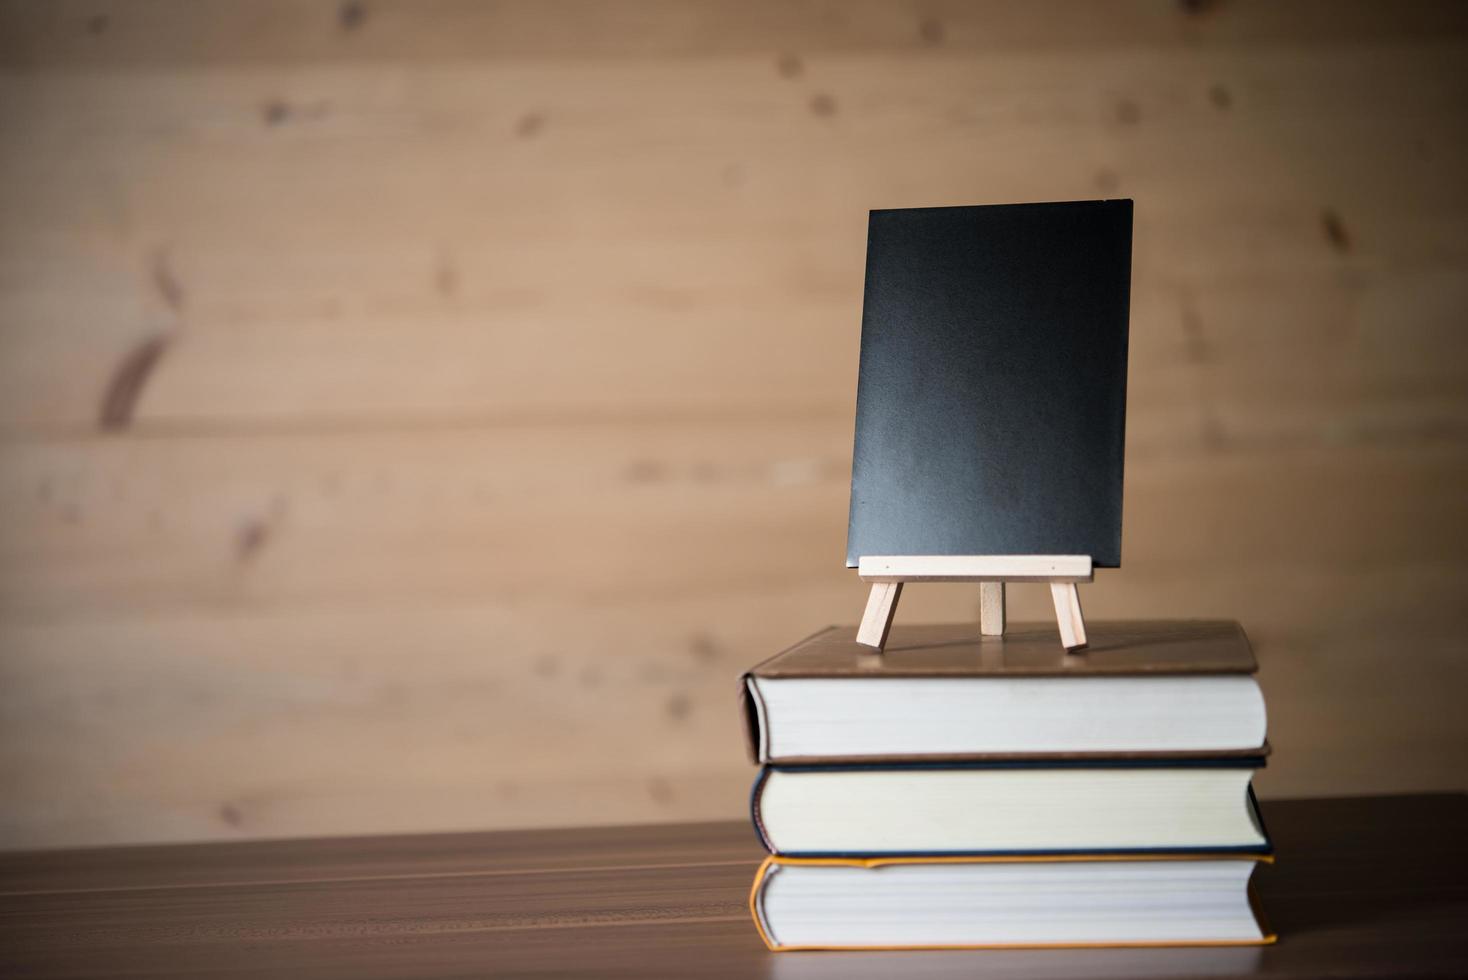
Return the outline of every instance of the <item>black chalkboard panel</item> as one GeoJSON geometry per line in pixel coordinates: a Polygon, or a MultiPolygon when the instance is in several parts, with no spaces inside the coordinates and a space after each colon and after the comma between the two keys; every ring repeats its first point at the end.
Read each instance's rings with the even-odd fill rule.
{"type": "Polygon", "coordinates": [[[854,568],[862,555],[977,555],[1088,554],[1099,567],[1120,565],[1132,202],[1118,201],[882,210],[870,214],[847,561],[854,568]]]}

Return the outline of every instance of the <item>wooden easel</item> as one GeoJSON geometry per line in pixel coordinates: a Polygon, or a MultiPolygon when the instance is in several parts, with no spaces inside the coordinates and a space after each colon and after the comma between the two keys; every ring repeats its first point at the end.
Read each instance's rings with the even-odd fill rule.
{"type": "Polygon", "coordinates": [[[1005,630],[1005,583],[1010,582],[1049,582],[1062,644],[1069,651],[1087,646],[1087,638],[1076,583],[1093,581],[1093,566],[1091,556],[861,556],[858,567],[859,577],[873,586],[858,633],[858,642],[881,651],[885,645],[904,583],[913,582],[974,582],[980,584],[980,633],[989,636],[1002,636],[1005,630]]]}

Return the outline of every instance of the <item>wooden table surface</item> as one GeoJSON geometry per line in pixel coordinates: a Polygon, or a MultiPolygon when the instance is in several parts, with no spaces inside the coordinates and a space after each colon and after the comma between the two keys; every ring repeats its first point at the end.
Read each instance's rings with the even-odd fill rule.
{"type": "Polygon", "coordinates": [[[279,841],[0,854],[0,976],[238,975],[389,977],[476,976],[945,977],[1384,976],[1462,976],[1468,973],[1468,877],[1465,865],[1468,795],[1426,795],[1269,802],[1264,811],[1279,852],[1277,865],[1255,876],[1265,909],[1282,938],[1267,948],[769,954],[747,916],[746,895],[761,853],[748,826],[737,822],[544,831],[279,841]]]}

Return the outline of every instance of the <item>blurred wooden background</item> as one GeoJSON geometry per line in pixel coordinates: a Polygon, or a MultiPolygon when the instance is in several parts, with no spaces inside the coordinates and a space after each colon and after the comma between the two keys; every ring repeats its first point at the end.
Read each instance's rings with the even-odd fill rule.
{"type": "MultiPolygon", "coordinates": [[[[1468,5],[1405,3],[515,2],[2,2],[0,22],[0,847],[738,817],[751,779],[736,725],[736,673],[817,627],[858,618],[865,592],[842,565],[867,208],[1125,196],[1137,201],[1124,566],[1082,591],[1089,616],[1234,616],[1246,622],[1262,660],[1276,754],[1260,785],[1266,796],[1464,787],[1468,760],[1464,615],[1468,563],[1468,5]]],[[[975,617],[976,588],[911,589],[903,618],[975,617]]],[[[1049,616],[1044,589],[1018,587],[1011,616],[1049,616]]]]}

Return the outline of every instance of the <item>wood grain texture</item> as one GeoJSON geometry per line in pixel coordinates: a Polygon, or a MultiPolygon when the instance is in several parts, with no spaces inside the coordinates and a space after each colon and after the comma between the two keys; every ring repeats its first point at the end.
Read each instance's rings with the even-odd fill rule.
{"type": "MultiPolygon", "coordinates": [[[[1458,606],[1468,584],[1468,184],[1468,12],[1457,3],[784,3],[390,2],[2,2],[0,9],[0,778],[0,847],[732,817],[746,794],[733,694],[737,672],[827,623],[855,620],[864,590],[842,565],[867,208],[1124,196],[1137,200],[1123,566],[1085,589],[1088,616],[1240,618],[1259,652],[1276,753],[1260,789],[1293,794],[1462,788],[1468,740],[1458,606]]],[[[904,596],[902,621],[976,620],[974,587],[931,585],[904,596]]],[[[1013,587],[1012,619],[1051,617],[1043,585],[1013,587]]]]}
{"type": "Polygon", "coordinates": [[[884,647],[895,616],[903,589],[903,582],[878,582],[872,585],[857,633],[857,642],[880,651],[884,647]]]}
{"type": "Polygon", "coordinates": [[[958,556],[952,555],[874,556],[863,555],[859,560],[858,573],[863,582],[1022,582],[1091,581],[1094,575],[1090,556],[1009,555],[1005,556],[958,556]]]}
{"type": "Polygon", "coordinates": [[[7,976],[186,976],[199,974],[385,977],[476,975],[784,977],[953,976],[1036,977],[1312,977],[1459,976],[1468,960],[1468,942],[1459,925],[1468,908],[1468,853],[1460,830],[1468,814],[1468,796],[1442,795],[1273,802],[1264,807],[1280,860],[1255,875],[1263,906],[1281,940],[1265,948],[891,953],[769,954],[748,919],[747,891],[761,853],[746,823],[720,823],[454,835],[263,842],[0,855],[0,964],[7,976]]]}
{"type": "Polygon", "coordinates": [[[1006,611],[1005,582],[981,582],[979,589],[980,610],[979,614],[981,634],[987,636],[1002,636],[1006,629],[1006,611]]]}
{"type": "Polygon", "coordinates": [[[1086,647],[1088,642],[1085,624],[1076,583],[1052,583],[1050,587],[1061,642],[1067,651],[1086,647]]]}

